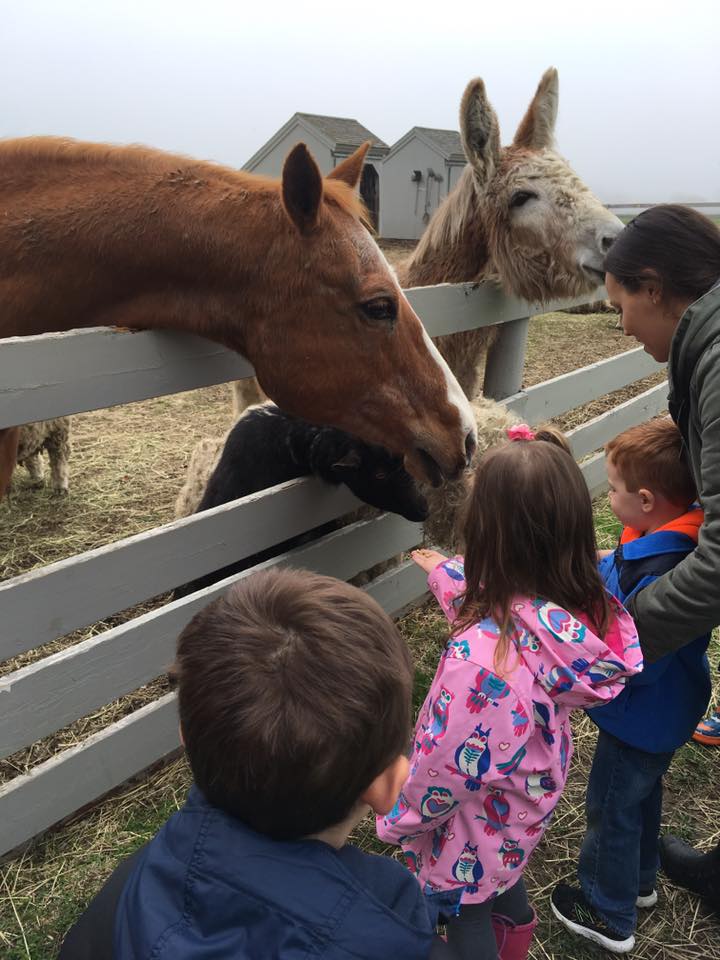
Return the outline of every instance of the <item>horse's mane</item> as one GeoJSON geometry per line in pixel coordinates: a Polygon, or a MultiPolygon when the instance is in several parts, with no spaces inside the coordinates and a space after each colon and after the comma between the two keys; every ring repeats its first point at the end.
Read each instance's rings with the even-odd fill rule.
{"type": "MultiPolygon", "coordinates": [[[[212,161],[199,160],[182,154],[175,154],[138,144],[120,146],[102,143],[90,143],[62,137],[39,136],[0,141],[0,168],[12,164],[46,163],[50,165],[122,166],[145,173],[156,173],[159,177],[176,176],[183,179],[190,178],[220,181],[230,185],[260,192],[266,190],[276,192],[281,188],[279,179],[235,169],[212,161]]],[[[360,196],[343,181],[323,178],[324,199],[362,222],[366,227],[371,228],[370,216],[360,196]]]]}

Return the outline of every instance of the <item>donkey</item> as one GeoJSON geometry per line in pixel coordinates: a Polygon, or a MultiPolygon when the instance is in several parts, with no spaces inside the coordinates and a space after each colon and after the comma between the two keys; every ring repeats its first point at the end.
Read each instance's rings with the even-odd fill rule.
{"type": "MultiPolygon", "coordinates": [[[[468,84],[460,105],[461,136],[468,162],[455,188],[434,214],[415,251],[397,270],[402,287],[491,280],[501,283],[507,292],[534,303],[593,292],[604,280],[602,259],[624,224],[605,208],[553,147],[559,92],[557,71],[552,67],[545,72],[511,145],[501,148],[498,118],[487,98],[484,82],[477,77],[468,84]]],[[[438,338],[437,344],[470,399],[480,392],[478,363],[493,334],[488,327],[438,338]]]]}
{"type": "Polygon", "coordinates": [[[396,278],[367,229],[367,215],[355,191],[369,144],[365,144],[324,178],[306,146],[299,143],[287,156],[280,181],[140,147],[114,147],[53,138],[28,138],[0,143],[0,338],[99,325],[182,330],[206,336],[244,355],[254,366],[262,389],[287,412],[336,427],[402,456],[412,475],[435,482],[462,470],[475,445],[475,424],[466,398],[401,291],[396,278]]]}

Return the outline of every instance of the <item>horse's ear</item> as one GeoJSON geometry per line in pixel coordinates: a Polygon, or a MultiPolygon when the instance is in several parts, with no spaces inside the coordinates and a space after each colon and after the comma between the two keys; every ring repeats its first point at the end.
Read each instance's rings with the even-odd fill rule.
{"type": "Polygon", "coordinates": [[[554,132],[558,107],[559,85],[558,74],[556,68],[549,68],[543,75],[533,98],[524,117],[519,126],[514,139],[514,145],[534,150],[539,150],[551,148],[554,142],[554,132]]]}
{"type": "Polygon", "coordinates": [[[282,179],[282,197],[287,214],[302,234],[313,229],[317,224],[323,192],[322,176],[315,161],[304,143],[298,143],[288,155],[283,166],[282,179]]]}
{"type": "Polygon", "coordinates": [[[462,142],[468,162],[473,168],[477,179],[484,185],[492,178],[500,153],[499,123],[495,112],[488,100],[484,83],[479,77],[469,82],[463,95],[460,108],[460,125],[462,142]]]}
{"type": "Polygon", "coordinates": [[[341,180],[354,189],[357,185],[360,179],[366,155],[371,145],[371,141],[366,141],[351,155],[339,164],[327,175],[328,179],[334,179],[341,180]]]}

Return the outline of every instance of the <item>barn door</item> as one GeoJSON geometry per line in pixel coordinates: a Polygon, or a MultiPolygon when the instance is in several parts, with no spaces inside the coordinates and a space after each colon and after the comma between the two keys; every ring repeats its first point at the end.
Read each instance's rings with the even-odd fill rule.
{"type": "Polygon", "coordinates": [[[366,163],[363,168],[360,186],[360,193],[363,200],[370,213],[373,225],[377,229],[379,213],[379,179],[377,171],[373,165],[366,163]]]}

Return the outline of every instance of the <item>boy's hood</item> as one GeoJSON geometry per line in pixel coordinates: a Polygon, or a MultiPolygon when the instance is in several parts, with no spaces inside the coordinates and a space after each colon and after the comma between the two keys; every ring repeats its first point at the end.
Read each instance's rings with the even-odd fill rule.
{"type": "Polygon", "coordinates": [[[534,673],[537,681],[554,701],[570,707],[586,707],[610,700],[617,695],[617,683],[624,683],[625,678],[641,671],[643,662],[637,632],[630,616],[618,601],[609,597],[613,622],[602,640],[586,618],[580,618],[554,603],[537,598],[519,598],[513,605],[513,615],[516,625],[523,632],[518,641],[522,659],[534,673]]]}
{"type": "MultiPolygon", "coordinates": [[[[680,534],[690,538],[694,543],[698,543],[699,532],[704,520],[704,512],[700,506],[694,505],[689,511],[670,521],[653,532],[653,536],[661,533],[680,534]]],[[[633,542],[646,536],[641,532],[631,527],[624,527],[620,540],[621,544],[633,542]]],[[[670,545],[667,549],[673,549],[670,545]]]]}

